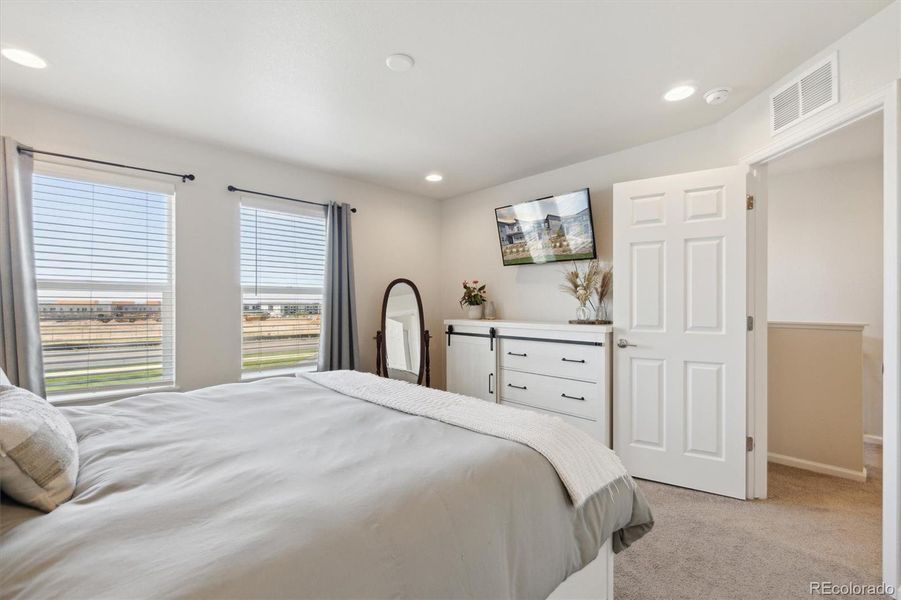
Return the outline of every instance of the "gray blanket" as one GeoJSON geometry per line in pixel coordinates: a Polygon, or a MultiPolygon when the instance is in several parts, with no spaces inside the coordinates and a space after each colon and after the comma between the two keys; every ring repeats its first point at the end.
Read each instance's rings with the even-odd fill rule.
{"type": "Polygon", "coordinates": [[[76,492],[69,502],[47,515],[4,499],[0,515],[0,594],[5,598],[544,598],[569,575],[590,562],[611,533],[616,551],[647,532],[653,522],[640,490],[620,485],[628,494],[604,489],[576,512],[550,463],[527,446],[353,399],[299,378],[276,378],[249,384],[228,384],[185,393],[148,394],[105,405],[64,410],[78,436],[81,464],[76,492]]]}

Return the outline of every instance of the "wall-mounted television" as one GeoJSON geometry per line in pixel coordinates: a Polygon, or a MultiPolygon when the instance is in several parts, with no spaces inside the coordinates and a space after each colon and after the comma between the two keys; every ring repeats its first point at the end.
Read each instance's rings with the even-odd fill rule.
{"type": "Polygon", "coordinates": [[[585,188],[577,191],[551,196],[495,209],[502,258],[504,266],[546,263],[597,258],[590,201],[589,190],[585,188]]]}

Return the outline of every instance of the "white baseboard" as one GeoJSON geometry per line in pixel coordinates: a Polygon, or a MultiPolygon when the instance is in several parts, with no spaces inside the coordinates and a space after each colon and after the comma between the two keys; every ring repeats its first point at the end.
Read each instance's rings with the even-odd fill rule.
{"type": "Polygon", "coordinates": [[[883,445],[883,440],[882,436],[870,434],[864,434],[863,438],[865,443],[873,444],[881,446],[883,445]]]}
{"type": "Polygon", "coordinates": [[[865,467],[860,471],[856,471],[832,465],[807,460],[774,453],[768,453],[768,461],[778,464],[842,478],[860,482],[865,482],[867,477],[867,471],[865,467]]]}

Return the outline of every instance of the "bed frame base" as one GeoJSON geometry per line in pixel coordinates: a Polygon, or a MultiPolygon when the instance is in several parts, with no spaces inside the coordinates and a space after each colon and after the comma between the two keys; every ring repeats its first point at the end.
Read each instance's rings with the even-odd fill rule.
{"type": "Polygon", "coordinates": [[[613,556],[609,540],[601,549],[596,559],[561,583],[549,597],[549,600],[613,600],[613,556]]]}

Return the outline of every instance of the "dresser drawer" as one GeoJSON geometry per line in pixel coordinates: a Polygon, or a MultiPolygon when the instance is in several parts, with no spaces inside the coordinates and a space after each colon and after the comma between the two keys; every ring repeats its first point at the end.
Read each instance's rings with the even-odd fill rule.
{"type": "Polygon", "coordinates": [[[499,346],[499,367],[587,381],[600,382],[604,380],[607,349],[601,346],[509,339],[501,339],[499,346]]]}
{"type": "Polygon", "coordinates": [[[500,404],[527,410],[531,410],[540,413],[561,418],[564,421],[604,442],[602,424],[588,419],[567,415],[562,413],[558,413],[522,404],[508,400],[502,400],[500,404]]]}
{"type": "Polygon", "coordinates": [[[498,391],[500,398],[529,406],[599,421],[606,422],[603,412],[603,388],[596,383],[551,377],[537,374],[502,369],[499,376],[498,391]]]}

